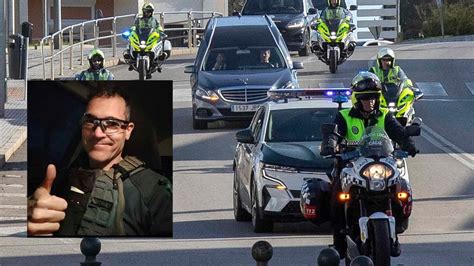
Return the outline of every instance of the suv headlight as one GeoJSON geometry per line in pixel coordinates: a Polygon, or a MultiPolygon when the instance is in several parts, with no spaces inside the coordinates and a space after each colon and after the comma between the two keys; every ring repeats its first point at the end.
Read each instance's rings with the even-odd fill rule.
{"type": "Polygon", "coordinates": [[[287,189],[286,185],[280,180],[273,176],[272,177],[272,172],[278,171],[277,172],[295,173],[297,172],[296,168],[283,166],[273,165],[262,163],[261,170],[262,168],[262,176],[264,179],[277,183],[272,187],[283,190],[287,189]]]}
{"type": "Polygon", "coordinates": [[[287,28],[299,28],[303,27],[304,23],[304,18],[297,18],[299,19],[295,19],[291,21],[287,24],[287,28]]]}
{"type": "Polygon", "coordinates": [[[205,100],[212,101],[210,102],[214,102],[218,101],[219,97],[216,92],[210,90],[206,90],[201,88],[197,88],[195,94],[197,96],[205,100]]]}

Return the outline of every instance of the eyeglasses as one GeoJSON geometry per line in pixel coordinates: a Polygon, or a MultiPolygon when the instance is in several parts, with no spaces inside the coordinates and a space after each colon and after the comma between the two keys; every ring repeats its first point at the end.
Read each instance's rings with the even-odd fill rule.
{"type": "Polygon", "coordinates": [[[91,115],[86,113],[82,117],[80,122],[83,129],[91,130],[91,131],[96,129],[99,126],[104,133],[108,135],[114,134],[118,133],[121,129],[125,130],[130,123],[131,122],[118,119],[112,118],[99,119],[91,115]]]}

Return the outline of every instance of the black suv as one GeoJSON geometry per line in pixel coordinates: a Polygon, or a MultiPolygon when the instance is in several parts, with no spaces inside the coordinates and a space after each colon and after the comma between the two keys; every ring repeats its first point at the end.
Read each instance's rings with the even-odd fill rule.
{"type": "Polygon", "coordinates": [[[212,18],[207,25],[194,64],[185,68],[185,73],[191,73],[190,81],[192,90],[193,124],[193,129],[206,129],[209,122],[220,120],[250,120],[260,105],[269,100],[267,93],[268,89],[287,89],[299,87],[295,70],[303,68],[302,62],[293,62],[283,39],[276,26],[268,16],[233,16],[212,18]]]}
{"type": "Polygon", "coordinates": [[[284,38],[288,48],[291,51],[298,51],[299,56],[306,56],[310,53],[311,41],[311,32],[310,25],[318,19],[317,9],[315,9],[311,0],[247,0],[242,11],[242,15],[260,15],[265,14],[269,15],[277,26],[284,38]]]}

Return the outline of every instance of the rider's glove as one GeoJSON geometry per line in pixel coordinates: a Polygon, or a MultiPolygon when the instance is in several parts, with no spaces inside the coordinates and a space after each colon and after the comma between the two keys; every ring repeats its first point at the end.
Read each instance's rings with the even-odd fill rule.
{"type": "Polygon", "coordinates": [[[331,134],[330,134],[323,136],[323,142],[322,140],[320,155],[323,156],[333,155],[336,154],[337,141],[337,137],[331,134]]]}
{"type": "Polygon", "coordinates": [[[402,145],[402,150],[407,151],[410,156],[415,157],[416,154],[420,152],[419,151],[416,147],[413,141],[411,140],[408,141],[402,145]]]}

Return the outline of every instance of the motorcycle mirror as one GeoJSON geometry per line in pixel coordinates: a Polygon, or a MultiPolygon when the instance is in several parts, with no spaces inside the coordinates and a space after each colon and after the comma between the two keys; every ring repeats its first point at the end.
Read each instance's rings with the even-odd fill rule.
{"type": "Polygon", "coordinates": [[[421,99],[421,97],[422,99],[424,95],[423,92],[419,91],[415,91],[415,93],[414,91],[415,101],[417,101],[421,99]]]}
{"type": "Polygon", "coordinates": [[[317,9],[315,8],[309,8],[308,11],[309,16],[310,15],[314,15],[318,13],[317,9]]]}
{"type": "Polygon", "coordinates": [[[422,125],[422,118],[418,117],[416,117],[412,120],[412,124],[414,124],[420,126],[422,125]]]}
{"type": "Polygon", "coordinates": [[[304,67],[302,62],[297,61],[293,61],[293,69],[303,69],[304,67]]]}
{"type": "Polygon", "coordinates": [[[350,9],[350,11],[354,11],[358,9],[357,5],[350,5],[349,11],[350,9]]]}

